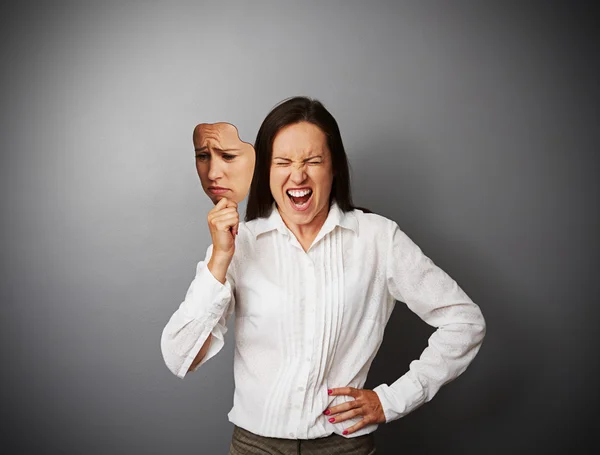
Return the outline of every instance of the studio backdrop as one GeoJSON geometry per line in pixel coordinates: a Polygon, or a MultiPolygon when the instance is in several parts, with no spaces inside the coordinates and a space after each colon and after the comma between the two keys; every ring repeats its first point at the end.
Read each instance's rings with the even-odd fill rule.
{"type": "MultiPolygon", "coordinates": [[[[161,331],[183,298],[210,241],[206,217],[212,205],[202,191],[195,169],[192,132],[197,123],[226,121],[237,126],[242,140],[253,143],[262,120],[276,103],[293,95],[319,98],[337,119],[351,164],[355,203],[396,221],[436,264],[448,272],[480,307],[487,321],[487,336],[477,357],[463,375],[443,388],[433,400],[406,417],[381,427],[374,434],[381,454],[448,454],[565,453],[576,449],[590,437],[592,412],[597,404],[598,354],[593,350],[596,326],[599,216],[594,200],[598,192],[598,112],[596,20],[590,11],[564,3],[439,1],[171,2],[18,2],[2,7],[0,34],[2,256],[1,293],[2,399],[2,445],[16,454],[226,454],[233,427],[226,417],[233,403],[233,330],[227,334],[224,350],[182,381],[167,370],[160,351],[161,331]]],[[[399,302],[386,329],[385,339],[368,378],[367,387],[394,382],[421,353],[432,330],[399,302]]]]}

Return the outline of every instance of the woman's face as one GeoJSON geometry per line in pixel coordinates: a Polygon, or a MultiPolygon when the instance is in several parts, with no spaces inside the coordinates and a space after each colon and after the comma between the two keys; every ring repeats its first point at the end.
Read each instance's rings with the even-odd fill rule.
{"type": "Polygon", "coordinates": [[[225,197],[238,203],[244,199],[248,193],[253,174],[255,162],[255,151],[251,144],[240,141],[236,127],[227,123],[217,123],[213,124],[200,124],[194,129],[193,139],[196,156],[196,167],[203,189],[215,205],[221,198],[225,197]]]}
{"type": "Polygon", "coordinates": [[[324,132],[314,124],[305,121],[290,125],[281,129],[273,141],[270,174],[270,189],[283,220],[288,224],[292,223],[296,225],[310,225],[316,218],[323,222],[327,216],[333,179],[333,172],[330,152],[324,132]]]}

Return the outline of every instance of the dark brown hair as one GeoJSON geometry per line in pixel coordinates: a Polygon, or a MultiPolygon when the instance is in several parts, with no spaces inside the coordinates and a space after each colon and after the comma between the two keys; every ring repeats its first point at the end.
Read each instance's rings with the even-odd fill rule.
{"type": "Polygon", "coordinates": [[[334,175],[330,198],[330,205],[334,200],[343,212],[354,210],[351,193],[349,166],[338,125],[335,119],[319,101],[306,97],[293,97],[282,102],[274,107],[264,120],[258,132],[254,147],[256,152],[256,162],[247,204],[245,220],[250,221],[257,218],[269,217],[274,200],[270,190],[270,173],[272,154],[272,145],[275,137],[280,130],[286,126],[305,121],[313,124],[320,128],[326,136],[327,144],[331,154],[332,167],[334,175]]]}

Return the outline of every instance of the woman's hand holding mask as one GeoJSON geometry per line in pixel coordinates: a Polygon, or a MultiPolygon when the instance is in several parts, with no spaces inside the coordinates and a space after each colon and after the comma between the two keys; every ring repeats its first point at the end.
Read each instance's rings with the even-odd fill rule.
{"type": "Polygon", "coordinates": [[[239,216],[236,202],[223,198],[208,212],[208,225],[212,239],[213,247],[211,258],[208,263],[208,267],[214,277],[222,283],[225,283],[226,273],[235,251],[235,237],[237,236],[239,225],[239,216]]]}

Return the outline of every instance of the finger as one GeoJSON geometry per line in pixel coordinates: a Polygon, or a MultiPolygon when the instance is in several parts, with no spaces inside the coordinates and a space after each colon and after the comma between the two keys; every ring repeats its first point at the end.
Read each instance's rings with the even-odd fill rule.
{"type": "Polygon", "coordinates": [[[237,204],[235,202],[227,200],[226,198],[222,198],[224,199],[219,200],[217,204],[209,211],[208,215],[209,217],[227,208],[237,208],[237,204]]]}
{"type": "Polygon", "coordinates": [[[337,414],[356,408],[360,407],[360,404],[356,401],[358,400],[353,400],[346,402],[329,408],[324,411],[325,416],[326,415],[333,415],[337,414]]]}
{"type": "Polygon", "coordinates": [[[344,435],[348,435],[354,433],[359,430],[373,423],[374,423],[370,418],[366,417],[365,417],[358,422],[354,425],[344,430],[342,434],[344,435]]]}
{"type": "Polygon", "coordinates": [[[229,231],[236,226],[237,222],[238,224],[237,218],[233,217],[232,218],[228,218],[222,219],[215,223],[215,226],[218,231],[229,231]]]}
{"type": "Polygon", "coordinates": [[[209,220],[213,221],[217,219],[222,216],[227,215],[235,214],[238,215],[237,209],[235,208],[225,208],[217,212],[215,212],[209,215],[209,220]]]}
{"type": "Polygon", "coordinates": [[[328,394],[332,396],[346,395],[347,396],[357,397],[359,393],[359,389],[354,388],[350,387],[344,387],[340,388],[333,388],[328,390],[328,394]]]}
{"type": "Polygon", "coordinates": [[[235,212],[225,213],[220,215],[212,219],[211,222],[214,224],[218,223],[224,220],[228,220],[232,219],[236,220],[236,224],[239,223],[239,215],[238,213],[234,211],[235,212]]]}
{"type": "Polygon", "coordinates": [[[225,218],[236,217],[239,221],[240,215],[234,210],[236,209],[224,209],[229,211],[225,212],[227,211],[220,212],[216,214],[210,219],[209,223],[213,223],[213,224],[225,218]]]}
{"type": "Polygon", "coordinates": [[[337,415],[333,416],[328,419],[330,423],[339,423],[363,414],[363,409],[361,408],[355,408],[337,415]]]}
{"type": "Polygon", "coordinates": [[[238,218],[238,223],[231,227],[231,230],[232,234],[237,235],[239,231],[239,220],[238,218]]]}
{"type": "Polygon", "coordinates": [[[223,198],[219,200],[213,209],[211,209],[211,212],[220,210],[226,207],[229,202],[229,201],[227,198],[223,197],[223,198]]]}
{"type": "Polygon", "coordinates": [[[237,212],[233,212],[231,213],[227,213],[219,215],[219,216],[212,219],[211,222],[214,225],[221,222],[225,220],[235,220],[235,224],[239,223],[239,216],[237,212]]]}
{"type": "Polygon", "coordinates": [[[215,206],[209,213],[209,216],[216,216],[221,213],[228,212],[237,212],[237,207],[223,207],[217,210],[215,206]]]}

